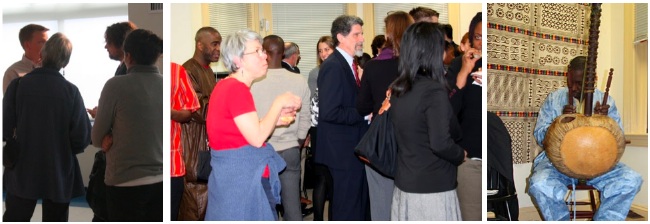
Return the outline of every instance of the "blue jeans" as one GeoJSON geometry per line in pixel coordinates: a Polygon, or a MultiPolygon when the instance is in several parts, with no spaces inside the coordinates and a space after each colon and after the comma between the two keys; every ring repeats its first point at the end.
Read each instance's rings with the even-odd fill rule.
{"type": "MultiPolygon", "coordinates": [[[[627,215],[632,202],[635,196],[638,192],[643,181],[640,175],[622,163],[617,163],[615,167],[610,171],[602,175],[587,181],[586,183],[593,186],[601,192],[601,203],[599,208],[594,215],[594,221],[607,220],[612,221],[617,220],[624,221],[627,215]]],[[[578,183],[577,179],[569,177],[559,172],[552,164],[544,152],[543,152],[534,159],[532,175],[529,180],[529,193],[535,200],[544,220],[569,220],[570,216],[568,207],[565,203],[564,198],[568,190],[567,186],[573,183],[578,183]]]]}

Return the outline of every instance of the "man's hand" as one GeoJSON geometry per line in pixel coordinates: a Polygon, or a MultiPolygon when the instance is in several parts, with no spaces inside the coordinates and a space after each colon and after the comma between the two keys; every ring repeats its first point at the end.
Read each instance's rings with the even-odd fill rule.
{"type": "Polygon", "coordinates": [[[112,146],[113,142],[112,138],[112,134],[106,134],[102,140],[101,148],[102,146],[102,151],[106,152],[110,151],[109,150],[112,146]]]}
{"type": "Polygon", "coordinates": [[[92,109],[87,108],[87,112],[90,114],[93,119],[95,118],[97,111],[98,107],[97,106],[92,109]]]}
{"type": "Polygon", "coordinates": [[[597,101],[595,106],[594,111],[596,114],[600,114],[606,116],[608,115],[608,113],[610,106],[607,104],[601,105],[599,101],[597,101]]]}
{"type": "Polygon", "coordinates": [[[567,105],[565,105],[563,109],[563,114],[574,114],[576,113],[576,109],[575,106],[567,105]]]}

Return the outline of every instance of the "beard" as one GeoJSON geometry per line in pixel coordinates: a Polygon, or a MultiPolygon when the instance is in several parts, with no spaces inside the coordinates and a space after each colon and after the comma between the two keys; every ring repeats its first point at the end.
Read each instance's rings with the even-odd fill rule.
{"type": "Polygon", "coordinates": [[[216,58],[212,56],[214,55],[209,51],[203,51],[202,53],[204,58],[206,61],[211,63],[212,62],[217,62],[219,59],[220,56],[221,55],[217,54],[216,58]]]}
{"type": "Polygon", "coordinates": [[[120,59],[116,56],[109,53],[109,58],[116,61],[121,61],[121,59],[120,59]]]}
{"type": "Polygon", "coordinates": [[[355,56],[359,57],[363,56],[363,43],[359,43],[361,44],[356,44],[355,47],[355,53],[354,51],[355,56]]]}

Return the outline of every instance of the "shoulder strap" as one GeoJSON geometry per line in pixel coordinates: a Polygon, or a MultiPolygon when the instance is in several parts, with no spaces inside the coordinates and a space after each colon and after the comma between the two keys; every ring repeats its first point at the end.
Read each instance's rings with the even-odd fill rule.
{"type": "Polygon", "coordinates": [[[382,103],[382,107],[381,105],[379,112],[378,110],[378,114],[382,114],[389,109],[391,105],[390,102],[391,92],[392,94],[391,88],[389,87],[386,92],[386,97],[382,103]]]}

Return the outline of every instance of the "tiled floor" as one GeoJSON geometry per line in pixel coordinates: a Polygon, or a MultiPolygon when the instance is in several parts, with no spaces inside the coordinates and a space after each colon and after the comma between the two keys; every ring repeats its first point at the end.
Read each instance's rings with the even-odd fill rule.
{"type": "MultiPolygon", "coordinates": [[[[69,208],[69,222],[88,222],[92,221],[93,213],[91,209],[87,205],[82,203],[81,199],[72,202],[69,208]],[[79,201],[79,203],[76,202],[79,201]]],[[[35,222],[42,222],[42,204],[37,204],[33,215],[30,221],[35,222]]],[[[303,217],[303,221],[313,221],[313,214],[303,217]]],[[[311,199],[311,189],[307,189],[309,199],[311,199]]],[[[328,211],[325,209],[325,214],[324,215],[326,221],[327,219],[328,211]]],[[[5,208],[2,202],[2,212],[4,213],[5,208]]],[[[328,202],[325,203],[325,208],[328,206],[328,202]]],[[[310,207],[313,205],[309,205],[306,207],[310,207]]]]}
{"type": "MultiPolygon", "coordinates": [[[[303,221],[313,221],[314,217],[313,213],[304,217],[303,216],[303,221]]],[[[328,209],[327,209],[329,201],[326,201],[325,206],[324,216],[324,220],[327,221],[328,213],[328,209]]],[[[307,189],[307,195],[309,200],[312,200],[312,189],[307,189]]],[[[309,208],[313,206],[311,205],[306,206],[309,208]]],[[[280,220],[282,220],[281,217],[280,220]]],[[[302,192],[301,193],[302,195],[302,192]]]]}
{"type": "MultiPolygon", "coordinates": [[[[520,208],[519,212],[519,221],[542,221],[542,220],[536,208],[534,207],[523,207],[525,208],[520,208]]],[[[629,218],[630,214],[626,220],[627,221],[647,221],[648,219],[648,214],[647,209],[633,207],[631,210],[635,213],[639,215],[643,217],[639,218],[629,218]]],[[[579,210],[583,209],[579,207],[578,210],[579,210]]]]}

